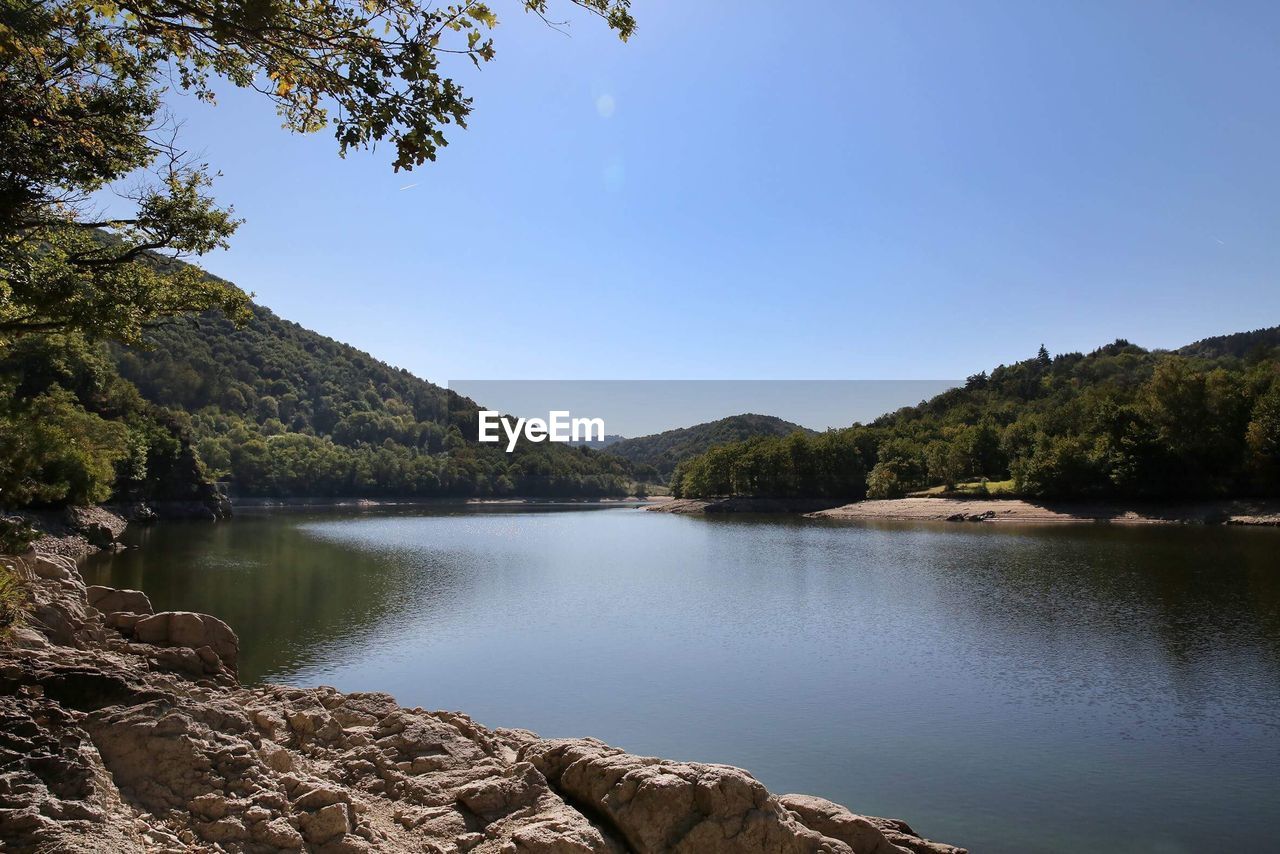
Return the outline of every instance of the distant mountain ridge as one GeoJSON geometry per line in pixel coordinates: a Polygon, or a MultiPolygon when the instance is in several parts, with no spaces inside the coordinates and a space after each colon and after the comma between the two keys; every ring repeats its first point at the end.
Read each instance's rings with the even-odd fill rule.
{"type": "Polygon", "coordinates": [[[796,432],[814,433],[799,425],[774,416],[746,413],[687,427],[674,429],[651,435],[617,441],[604,448],[604,453],[621,457],[633,463],[653,466],[664,477],[669,476],[677,464],[684,460],[701,454],[715,446],[760,437],[773,437],[786,436],[796,432]]]}

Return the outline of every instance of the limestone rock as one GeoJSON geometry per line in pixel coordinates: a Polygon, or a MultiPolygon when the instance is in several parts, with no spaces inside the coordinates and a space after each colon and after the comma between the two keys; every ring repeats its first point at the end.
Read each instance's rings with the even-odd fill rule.
{"type": "Polygon", "coordinates": [[[533,741],[520,751],[571,804],[586,804],[605,815],[632,851],[641,853],[686,852],[693,854],[756,852],[760,854],[854,854],[851,847],[805,826],[745,770],[728,766],[675,762],[631,755],[592,739],[533,741]]]}
{"type": "Polygon", "coordinates": [[[18,626],[10,629],[9,643],[16,649],[47,649],[50,645],[48,638],[41,632],[36,629],[26,626],[18,626]]]}
{"type": "Polygon", "coordinates": [[[320,809],[313,814],[305,815],[301,818],[300,825],[303,836],[309,843],[320,844],[331,841],[348,833],[351,829],[350,807],[345,803],[332,803],[320,809]]]}
{"type": "Polygon", "coordinates": [[[148,615],[124,611],[113,611],[104,615],[104,624],[109,627],[121,632],[127,636],[131,636],[136,623],[148,615]]]}
{"type": "Polygon", "coordinates": [[[127,612],[137,614],[153,614],[153,607],[145,593],[136,590],[120,589],[97,585],[86,587],[86,594],[89,605],[106,614],[117,612],[127,612]]]}
{"type": "Polygon", "coordinates": [[[146,848],[143,835],[133,823],[133,814],[120,795],[87,734],[76,725],[75,716],[38,692],[28,691],[0,697],[0,767],[6,769],[0,789],[0,850],[19,852],[42,850],[98,852],[140,851],[146,848]]]}
{"type": "Polygon", "coordinates": [[[827,836],[843,841],[859,854],[899,854],[904,851],[920,854],[966,854],[965,849],[921,839],[904,821],[857,815],[840,805],[816,796],[790,794],[779,797],[779,801],[809,827],[827,836]]]}
{"type": "Polygon", "coordinates": [[[34,554],[29,562],[35,574],[42,578],[54,580],[69,580],[76,574],[74,559],[54,554],[34,554]]]}
{"type": "Polygon", "coordinates": [[[157,645],[185,647],[197,650],[202,647],[209,647],[227,667],[234,672],[239,648],[238,636],[226,623],[216,617],[192,612],[170,611],[153,614],[137,621],[132,628],[134,639],[142,643],[157,645]]]}
{"type": "Polygon", "coordinates": [[[284,818],[276,818],[253,825],[251,834],[254,841],[280,849],[299,849],[303,846],[304,840],[301,834],[284,818]]]}

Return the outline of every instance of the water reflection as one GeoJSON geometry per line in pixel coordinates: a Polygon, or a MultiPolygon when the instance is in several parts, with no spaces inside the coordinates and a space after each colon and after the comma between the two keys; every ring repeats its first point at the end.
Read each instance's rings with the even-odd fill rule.
{"type": "Polygon", "coordinates": [[[487,724],[527,726],[550,735],[593,734],[633,750],[746,765],[776,790],[813,791],[873,812],[906,816],[932,835],[986,851],[1215,850],[1271,837],[1268,812],[1280,793],[1273,769],[1280,760],[1280,532],[1212,528],[1070,526],[1030,528],[685,518],[626,510],[543,514],[499,509],[266,515],[222,525],[166,525],[141,534],[143,548],[94,562],[91,577],[148,591],[159,607],[204,610],[224,616],[242,636],[244,676],[390,691],[407,703],[467,710],[487,724]]]}

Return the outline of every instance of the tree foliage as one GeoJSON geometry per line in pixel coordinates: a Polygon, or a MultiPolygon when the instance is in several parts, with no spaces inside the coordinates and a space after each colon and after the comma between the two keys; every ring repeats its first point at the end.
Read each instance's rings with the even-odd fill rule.
{"type": "Polygon", "coordinates": [[[606,453],[622,457],[636,464],[652,466],[664,480],[670,477],[677,463],[682,460],[700,454],[713,447],[731,442],[742,441],[759,436],[787,436],[794,432],[804,430],[800,426],[776,417],[756,414],[742,414],[684,428],[678,428],[651,435],[619,440],[604,449],[606,453]]]}
{"type": "MultiPolygon", "coordinates": [[[[47,0],[0,0],[0,342],[35,332],[67,331],[137,343],[147,325],[162,317],[217,308],[234,318],[247,318],[248,297],[237,288],[189,266],[155,262],[201,255],[226,244],[239,222],[211,196],[212,172],[188,156],[161,111],[163,91],[170,85],[212,102],[217,78],[256,91],[273,101],[286,129],[304,133],[332,127],[341,154],[386,140],[395,149],[394,168],[410,169],[436,157],[450,123],[463,127],[473,105],[442,65],[450,55],[479,64],[494,58],[495,12],[477,1],[438,6],[407,0],[47,0]],[[116,194],[108,214],[101,213],[108,193],[116,194]]],[[[625,40],[635,28],[627,0],[572,0],[573,4],[598,16],[625,40]]],[[[525,11],[547,16],[546,0],[522,0],[525,11]]]]}
{"type": "Polygon", "coordinates": [[[65,390],[55,389],[34,398],[21,407],[9,407],[0,417],[0,499],[10,506],[59,502],[92,503],[104,501],[110,496],[115,474],[115,464],[127,455],[125,429],[120,423],[106,420],[78,406],[73,396],[65,390]]]}
{"type": "MultiPolygon", "coordinates": [[[[1072,353],[1052,357],[1042,348],[1033,358],[970,377],[964,386],[864,425],[837,431],[851,465],[856,456],[866,479],[846,486],[848,495],[863,491],[870,498],[892,498],[930,487],[951,487],[962,481],[1012,480],[1015,492],[1028,497],[1181,499],[1280,494],[1280,350],[1275,329],[1201,341],[1177,353],[1150,352],[1121,340],[1087,355],[1072,353]]],[[[759,468],[754,460],[784,458],[788,439],[766,439],[714,449],[678,467],[672,489],[691,498],[733,494],[827,496],[833,491],[830,472],[810,470],[798,480],[743,477],[743,470],[759,468]]]]}
{"type": "MultiPolygon", "coordinates": [[[[147,373],[148,390],[172,408],[153,405],[105,359],[99,338],[139,345],[156,324],[174,316],[215,310],[235,324],[251,319],[249,297],[238,288],[182,261],[225,246],[240,222],[212,196],[213,172],[185,152],[162,109],[164,92],[172,87],[212,102],[218,79],[259,92],[274,103],[286,129],[307,133],[331,126],[341,154],[385,141],[393,147],[395,169],[410,169],[436,157],[450,123],[463,127],[473,105],[443,67],[451,55],[478,65],[493,58],[494,10],[478,1],[439,6],[404,0],[0,0],[0,393],[0,506],[100,501],[107,497],[195,498],[210,489],[209,474],[190,440],[186,408],[197,409],[196,434],[213,464],[250,492],[459,494],[521,491],[606,494],[617,492],[627,464],[534,450],[517,461],[499,460],[471,449],[459,430],[470,416],[460,402],[411,384],[405,374],[388,385],[369,379],[367,358],[317,368],[313,376],[259,377],[251,359],[238,362],[235,379],[200,388],[189,364],[173,360],[147,373]]],[[[565,0],[600,18],[624,40],[635,30],[628,0],[565,0]]],[[[547,17],[547,0],[522,0],[519,9],[547,17]]]]}
{"type": "Polygon", "coordinates": [[[149,402],[187,415],[201,459],[238,494],[254,496],[499,496],[506,495],[592,497],[624,495],[634,474],[630,462],[584,448],[521,442],[514,453],[477,442],[477,404],[380,361],[360,351],[281,319],[263,307],[253,306],[251,321],[239,328],[217,313],[201,317],[198,324],[169,324],[148,333],[150,348],[142,350],[115,345],[110,348],[120,372],[149,402]]]}
{"type": "Polygon", "coordinates": [[[4,397],[0,409],[0,507],[13,508],[33,505],[84,504],[116,499],[202,500],[209,497],[212,487],[192,446],[182,418],[145,402],[133,386],[121,378],[102,349],[77,335],[65,336],[31,336],[17,342],[0,356],[0,386],[4,397]]]}
{"type": "Polygon", "coordinates": [[[77,330],[93,336],[137,340],[145,324],[159,317],[217,307],[234,314],[243,310],[247,297],[239,290],[192,267],[160,264],[157,260],[203,254],[225,244],[237,224],[229,210],[220,209],[207,192],[211,179],[205,166],[185,162],[182,153],[155,133],[160,102],[154,75],[159,56],[129,49],[104,14],[86,5],[2,0],[0,7],[0,342],[30,333],[77,330]],[[112,218],[96,214],[95,197],[130,175],[138,177],[133,188],[122,192],[131,214],[112,218]],[[139,176],[152,172],[150,183],[139,176]]]}
{"type": "Polygon", "coordinates": [[[0,508],[118,500],[207,500],[220,479],[237,495],[270,497],[301,496],[410,497],[529,496],[585,498],[626,495],[635,473],[630,462],[587,449],[558,445],[521,443],[513,454],[477,441],[477,404],[253,306],[251,321],[239,327],[220,315],[203,316],[198,323],[169,324],[148,332],[149,350],[91,342],[78,335],[26,336],[0,356],[0,508]]]}
{"type": "Polygon", "coordinates": [[[674,497],[705,497],[727,495],[744,495],[786,498],[795,497],[818,497],[852,501],[865,496],[866,470],[856,436],[844,431],[813,434],[797,431],[783,437],[759,437],[716,447],[699,456],[681,462],[674,469],[671,484],[674,497]]]}

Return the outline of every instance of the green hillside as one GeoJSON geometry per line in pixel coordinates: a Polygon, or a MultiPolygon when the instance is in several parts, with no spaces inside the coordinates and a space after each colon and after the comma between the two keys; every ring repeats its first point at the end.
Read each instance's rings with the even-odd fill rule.
{"type": "Polygon", "coordinates": [[[969,377],[965,384],[925,402],[827,436],[857,451],[865,478],[832,472],[833,464],[846,465],[838,455],[815,459],[812,439],[756,439],[717,449],[679,465],[673,477],[673,493],[687,497],[730,495],[828,496],[833,494],[833,483],[846,483],[845,494],[883,499],[930,487],[954,487],[966,480],[969,490],[982,491],[981,481],[1006,482],[1011,492],[1029,497],[1183,499],[1280,494],[1280,328],[1203,340],[1176,352],[1149,351],[1121,339],[1086,355],[1073,352],[1052,357],[1043,349],[1033,358],[969,377]]]}
{"type": "Polygon", "coordinates": [[[0,361],[0,383],[7,392],[0,414],[0,506],[12,508],[127,499],[198,499],[209,494],[212,481],[225,481],[234,495],[408,497],[493,496],[600,497],[627,494],[633,467],[623,459],[563,445],[521,443],[513,453],[475,441],[477,404],[345,345],[277,317],[265,307],[253,306],[251,320],[239,328],[217,312],[172,322],[147,331],[145,348],[87,342],[77,336],[25,336],[6,348],[0,361]]]}
{"type": "Polygon", "coordinates": [[[149,402],[118,372],[104,347],[87,343],[80,336],[32,335],[19,338],[0,349],[0,507],[7,509],[102,502],[107,500],[208,501],[215,495],[210,477],[193,446],[184,416],[149,402]]]}
{"type": "Polygon", "coordinates": [[[1232,356],[1248,360],[1260,360],[1273,357],[1274,351],[1280,347],[1280,327],[1267,328],[1206,338],[1185,346],[1176,351],[1179,355],[1209,358],[1232,356]]]}
{"type": "Polygon", "coordinates": [[[465,496],[601,496],[625,494],[630,470],[626,463],[591,451],[558,445],[521,443],[513,453],[475,442],[477,403],[379,361],[363,352],[279,318],[267,309],[254,305],[252,319],[239,329],[217,314],[204,315],[195,323],[172,323],[150,333],[148,351],[111,345],[120,372],[151,402],[190,414],[191,432],[204,463],[240,495],[465,496]]]}
{"type": "Polygon", "coordinates": [[[608,445],[604,452],[621,457],[634,463],[652,466],[664,477],[668,477],[679,462],[702,453],[715,446],[766,436],[785,436],[798,431],[807,432],[805,428],[777,417],[754,414],[741,414],[685,428],[678,428],[651,435],[621,440],[608,445]]]}

